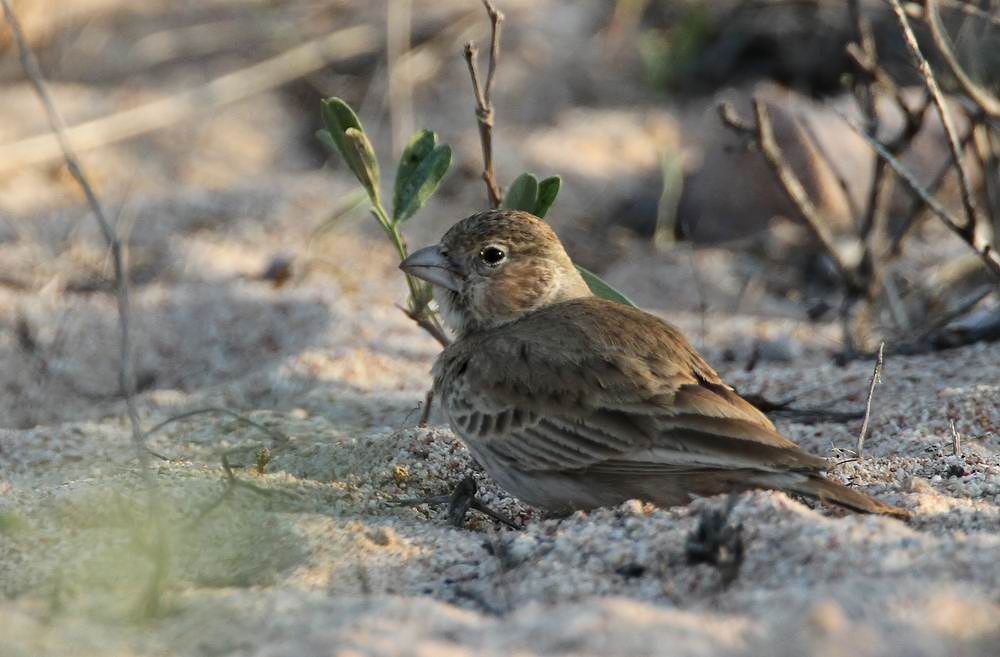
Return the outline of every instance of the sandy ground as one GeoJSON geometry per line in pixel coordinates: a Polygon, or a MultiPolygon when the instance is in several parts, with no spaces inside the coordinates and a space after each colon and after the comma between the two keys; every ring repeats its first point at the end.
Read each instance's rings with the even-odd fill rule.
{"type": "MultiPolygon", "coordinates": [[[[803,446],[839,462],[832,476],[913,512],[913,521],[837,514],[774,491],[700,500],[664,510],[637,503],[552,519],[511,499],[479,470],[462,444],[436,414],[427,428],[416,427],[437,346],[394,307],[406,294],[392,251],[361,207],[317,231],[355,190],[340,165],[318,166],[314,150],[295,141],[288,96],[273,93],[229,108],[199,127],[212,140],[182,139],[189,126],[89,155],[120,229],[129,235],[140,418],[145,429],[184,411],[223,406],[289,439],[278,448],[263,431],[222,413],[195,415],[163,427],[148,444],[170,460],[153,462],[160,491],[167,571],[155,618],[135,618],[150,576],[155,539],[116,378],[117,331],[107,258],[87,212],[57,167],[4,174],[0,231],[0,644],[0,656],[529,655],[928,655],[995,656],[1000,649],[1000,348],[985,343],[938,354],[887,358],[863,460],[849,461],[861,420],[805,424],[775,417],[780,430],[803,446]],[[462,530],[449,525],[442,506],[400,507],[397,500],[446,493],[468,473],[477,477],[482,500],[524,525],[513,531],[473,512],[462,530]],[[731,506],[728,524],[742,537],[743,557],[737,572],[689,562],[689,542],[705,515],[731,506]],[[238,447],[236,475],[257,488],[226,489],[219,456],[238,447]],[[276,258],[291,258],[294,276],[280,288],[260,276],[276,258]],[[268,131],[238,164],[226,164],[254,128],[268,131]],[[162,180],[120,176],[144,161],[162,180]],[[961,455],[954,454],[951,421],[962,436],[961,455]]],[[[500,157],[505,172],[526,162],[540,172],[571,170],[552,220],[575,254],[644,306],[678,325],[737,389],[778,399],[798,394],[798,406],[857,412],[864,405],[872,362],[832,363],[840,332],[831,321],[810,322],[793,274],[743,253],[710,248],[659,250],[627,233],[610,231],[604,261],[586,240],[593,216],[612,211],[617,184],[600,162],[573,170],[562,149],[588,120],[640,124],[624,170],[640,178],[657,165],[647,137],[664,129],[661,108],[575,109],[559,118],[573,84],[552,85],[545,103],[517,109],[509,99],[500,157]],[[761,361],[749,372],[745,365],[756,345],[761,361]]],[[[467,96],[443,103],[429,91],[416,108],[443,126],[431,106],[464,122],[450,134],[460,166],[407,231],[413,245],[424,244],[482,203],[476,137],[467,96]]],[[[523,28],[510,30],[529,63],[546,37],[523,28]]],[[[587,31],[588,14],[560,4],[564,32],[587,31]]],[[[509,94],[528,76],[513,57],[504,90],[509,94]]],[[[529,26],[534,5],[512,3],[509,16],[529,26]]],[[[25,101],[20,125],[37,127],[36,111],[25,101]]],[[[62,88],[67,102],[91,92],[62,88]]],[[[441,75],[461,74],[456,60],[441,75]]]]}

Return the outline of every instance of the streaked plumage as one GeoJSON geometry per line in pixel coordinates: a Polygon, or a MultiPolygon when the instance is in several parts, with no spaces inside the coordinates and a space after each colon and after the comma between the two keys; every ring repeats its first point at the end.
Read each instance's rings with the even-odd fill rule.
{"type": "Polygon", "coordinates": [[[489,474],[514,495],[528,504],[557,512],[613,505],[634,497],[667,506],[687,503],[691,497],[757,488],[774,488],[812,496],[858,511],[906,514],[822,477],[827,461],[804,451],[778,433],[770,420],[725,384],[676,328],[646,312],[593,297],[549,225],[526,213],[505,210],[480,213],[455,224],[438,245],[416,252],[400,266],[438,285],[436,296],[458,339],[441,353],[433,369],[435,395],[452,425],[489,474]]]}

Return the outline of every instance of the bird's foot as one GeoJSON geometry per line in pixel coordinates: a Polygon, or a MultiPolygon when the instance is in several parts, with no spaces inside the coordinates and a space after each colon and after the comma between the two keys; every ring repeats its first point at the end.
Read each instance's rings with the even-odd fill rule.
{"type": "Polygon", "coordinates": [[[394,504],[401,506],[416,506],[421,504],[436,505],[448,504],[448,521],[455,527],[464,527],[466,515],[470,509],[478,511],[498,522],[514,529],[522,529],[519,525],[512,520],[488,507],[477,498],[478,486],[474,478],[470,475],[464,478],[449,495],[444,495],[398,500],[394,504]]]}

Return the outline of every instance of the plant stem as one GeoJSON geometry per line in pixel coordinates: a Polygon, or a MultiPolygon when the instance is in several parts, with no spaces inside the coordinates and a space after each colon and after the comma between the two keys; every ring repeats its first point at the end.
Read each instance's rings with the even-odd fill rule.
{"type": "MultiPolygon", "coordinates": [[[[431,311],[428,306],[431,296],[427,284],[404,272],[410,294],[407,315],[428,332],[444,346],[450,342],[435,312],[431,311]]],[[[371,197],[372,205],[372,212],[387,234],[395,247],[401,261],[407,257],[408,252],[405,240],[399,232],[396,224],[391,221],[377,193],[371,197]]]]}

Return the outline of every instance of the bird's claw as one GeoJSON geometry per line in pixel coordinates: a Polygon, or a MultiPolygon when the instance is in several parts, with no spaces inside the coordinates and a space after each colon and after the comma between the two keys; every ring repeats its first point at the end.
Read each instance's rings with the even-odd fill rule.
{"type": "Polygon", "coordinates": [[[467,476],[457,485],[450,495],[444,495],[398,500],[393,504],[400,506],[415,506],[423,504],[434,505],[448,504],[448,521],[454,526],[460,528],[464,527],[466,515],[470,509],[475,510],[513,529],[521,529],[521,527],[512,520],[488,507],[477,498],[478,486],[473,476],[467,476]]]}

